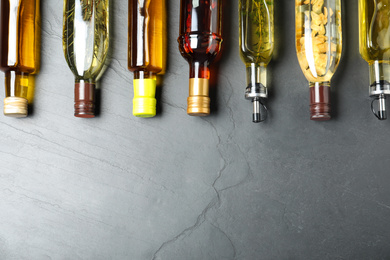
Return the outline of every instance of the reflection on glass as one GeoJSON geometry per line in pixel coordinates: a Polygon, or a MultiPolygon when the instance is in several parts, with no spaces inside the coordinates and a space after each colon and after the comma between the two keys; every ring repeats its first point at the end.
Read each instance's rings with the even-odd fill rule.
{"type": "Polygon", "coordinates": [[[95,116],[95,99],[96,83],[104,71],[106,58],[108,53],[109,43],[109,0],[64,0],[64,7],[63,32],[63,48],[66,60],[75,77],[75,117],[91,118],[95,116]]]}
{"type": "Polygon", "coordinates": [[[179,49],[182,56],[186,59],[190,66],[189,96],[187,100],[188,105],[187,110],[187,114],[194,116],[205,116],[210,114],[209,81],[210,77],[210,71],[209,66],[220,52],[222,43],[222,29],[221,25],[222,19],[222,0],[181,0],[180,13],[180,36],[178,37],[179,49]]]}
{"type": "Polygon", "coordinates": [[[299,63],[304,74],[309,82],[310,88],[310,103],[311,120],[321,121],[330,119],[330,81],[338,66],[341,57],[342,47],[341,7],[340,0],[296,0],[296,49],[299,63]]]}
{"type": "Polygon", "coordinates": [[[372,109],[377,118],[381,120],[387,119],[386,107],[385,100],[387,95],[390,95],[390,0],[359,0],[359,23],[360,39],[359,44],[361,56],[368,62],[370,69],[370,85],[369,92],[371,97],[373,97],[372,105],[372,109]],[[373,102],[378,99],[378,108],[376,112],[373,106],[373,102]]]}
{"type": "Polygon", "coordinates": [[[253,122],[257,123],[266,119],[266,109],[262,114],[260,107],[268,96],[267,85],[267,77],[266,68],[271,59],[274,48],[274,7],[273,0],[264,1],[248,0],[239,0],[239,6],[240,50],[240,56],[246,66],[247,76],[247,84],[245,97],[253,102],[253,122]]]}
{"type": "Polygon", "coordinates": [[[140,117],[152,117],[156,115],[156,101],[155,97],[157,81],[157,75],[161,75],[165,73],[166,59],[166,11],[165,0],[129,0],[129,32],[128,67],[130,71],[134,72],[134,79],[133,84],[134,88],[133,111],[133,115],[140,117]]]}
{"type": "Polygon", "coordinates": [[[0,1],[1,14],[0,19],[0,33],[1,37],[0,44],[0,68],[5,74],[5,83],[6,97],[4,100],[4,115],[14,117],[26,117],[28,114],[28,103],[32,101],[30,97],[34,89],[34,84],[31,84],[31,75],[38,73],[40,62],[40,0],[8,0],[6,1],[0,1]]]}

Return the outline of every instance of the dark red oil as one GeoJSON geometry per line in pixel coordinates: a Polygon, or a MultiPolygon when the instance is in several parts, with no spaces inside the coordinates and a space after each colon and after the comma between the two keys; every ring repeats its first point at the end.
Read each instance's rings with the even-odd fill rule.
{"type": "Polygon", "coordinates": [[[180,35],[178,39],[181,55],[190,63],[190,78],[209,78],[210,74],[208,67],[210,63],[214,60],[221,50],[222,39],[221,34],[222,30],[221,25],[222,15],[222,0],[181,0],[181,7],[180,30],[180,35]]]}

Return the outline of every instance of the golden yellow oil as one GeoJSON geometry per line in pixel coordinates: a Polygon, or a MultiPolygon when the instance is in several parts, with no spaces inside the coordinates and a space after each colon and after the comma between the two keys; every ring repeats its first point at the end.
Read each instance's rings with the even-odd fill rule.
{"type": "Polygon", "coordinates": [[[3,37],[0,58],[1,62],[0,69],[6,72],[5,79],[5,83],[6,97],[13,96],[27,98],[31,104],[33,98],[34,86],[33,81],[28,81],[32,74],[38,73],[40,65],[40,33],[41,27],[40,23],[41,19],[40,14],[40,0],[11,0],[2,2],[1,16],[0,17],[2,25],[1,32],[3,37]]]}
{"type": "Polygon", "coordinates": [[[148,0],[129,0],[129,53],[128,66],[130,71],[141,71],[153,73],[154,75],[159,74],[164,74],[166,67],[166,48],[167,44],[166,33],[166,9],[165,0],[156,1],[148,0]],[[145,9],[145,11],[137,10],[140,8],[145,9]]]}
{"type": "Polygon", "coordinates": [[[248,0],[239,0],[239,19],[240,23],[239,32],[240,56],[248,68],[253,63],[263,66],[266,66],[271,60],[274,48],[274,14],[273,16],[274,8],[273,0],[264,0],[260,1],[248,0]]]}
{"type": "Polygon", "coordinates": [[[341,57],[342,47],[341,5],[339,0],[330,1],[318,0],[296,0],[296,49],[299,63],[306,78],[311,82],[329,82],[336,70],[341,57]]]}
{"type": "Polygon", "coordinates": [[[150,16],[152,17],[150,23],[149,37],[151,42],[150,47],[152,55],[151,56],[151,63],[156,65],[156,67],[162,68],[158,74],[164,74],[166,67],[166,52],[167,42],[166,35],[167,31],[166,24],[166,9],[165,0],[159,1],[153,1],[150,5],[150,16]]]}
{"type": "Polygon", "coordinates": [[[360,34],[359,47],[362,57],[371,65],[375,61],[385,61],[390,62],[390,0],[359,0],[359,30],[360,34]]]}

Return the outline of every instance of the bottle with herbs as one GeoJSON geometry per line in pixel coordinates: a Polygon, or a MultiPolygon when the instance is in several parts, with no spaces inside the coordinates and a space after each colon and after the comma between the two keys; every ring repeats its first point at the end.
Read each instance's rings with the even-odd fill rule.
{"type": "Polygon", "coordinates": [[[90,118],[95,117],[95,101],[96,83],[103,73],[109,46],[109,12],[110,0],[64,0],[63,27],[63,48],[65,57],[68,64],[75,77],[75,117],[90,118]]]}
{"type": "Polygon", "coordinates": [[[296,14],[296,50],[300,66],[310,85],[310,119],[318,121],[328,120],[331,118],[330,89],[330,85],[331,79],[337,68],[341,57],[342,47],[341,7],[340,0],[296,0],[295,12],[296,14]]]}
{"type": "Polygon", "coordinates": [[[253,106],[253,122],[257,123],[265,120],[267,115],[267,110],[264,104],[264,100],[268,97],[266,68],[271,59],[274,48],[274,0],[261,1],[255,0],[239,0],[239,34],[240,54],[242,61],[246,64],[247,85],[245,95],[246,99],[252,100],[253,106]]]}
{"type": "Polygon", "coordinates": [[[385,102],[386,96],[390,95],[390,0],[359,0],[359,25],[360,39],[359,43],[361,56],[369,63],[369,83],[370,81],[369,94],[373,99],[371,105],[372,110],[374,114],[379,120],[383,120],[387,119],[386,106],[385,102]],[[378,100],[378,108],[374,110],[374,101],[378,100]]]}

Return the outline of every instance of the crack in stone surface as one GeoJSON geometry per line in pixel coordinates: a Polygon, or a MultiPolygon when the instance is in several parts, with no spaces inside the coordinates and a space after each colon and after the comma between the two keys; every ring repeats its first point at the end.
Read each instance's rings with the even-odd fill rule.
{"type": "MultiPolygon", "coordinates": [[[[227,161],[222,152],[221,147],[222,142],[221,137],[216,127],[211,122],[204,118],[201,118],[211,126],[217,136],[218,142],[216,146],[221,159],[222,159],[223,163],[218,172],[218,174],[212,184],[212,187],[215,192],[216,197],[212,199],[210,203],[206,207],[198,216],[195,224],[187,228],[182,231],[177,235],[171,239],[163,243],[152,256],[152,260],[158,260],[158,254],[164,250],[168,246],[174,243],[181,238],[187,236],[187,234],[190,234],[202,225],[206,220],[206,214],[212,209],[221,207],[221,201],[220,192],[215,186],[217,182],[221,177],[223,173],[227,167],[227,161]]],[[[236,250],[234,245],[232,241],[222,229],[218,227],[215,227],[219,230],[227,237],[232,246],[234,254],[234,259],[236,256],[236,250]]]]}
{"type": "Polygon", "coordinates": [[[227,238],[231,245],[233,250],[233,259],[236,259],[237,255],[237,251],[232,240],[230,238],[220,227],[212,223],[210,223],[211,225],[217,229],[227,238]]]}

